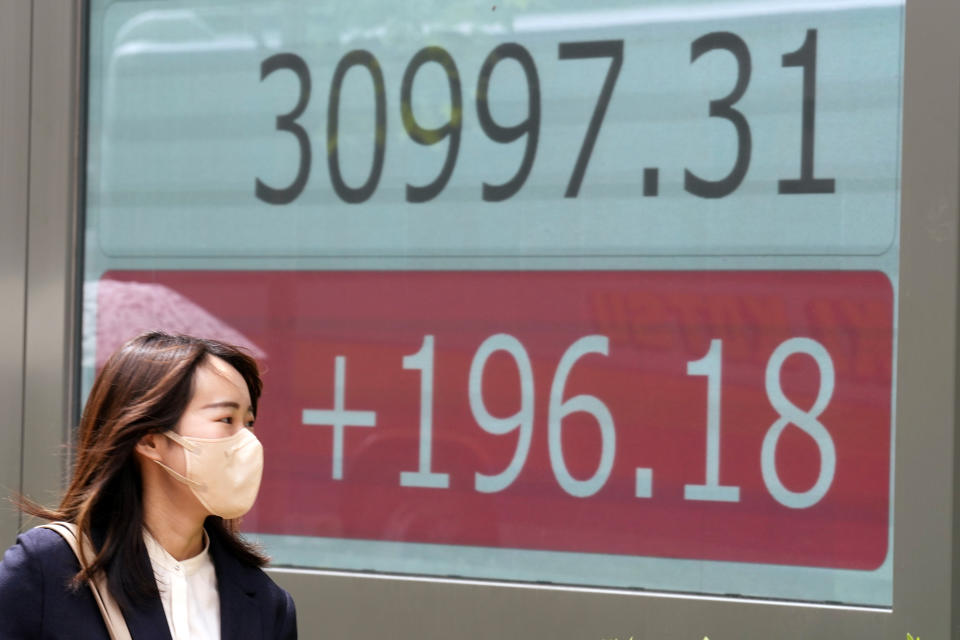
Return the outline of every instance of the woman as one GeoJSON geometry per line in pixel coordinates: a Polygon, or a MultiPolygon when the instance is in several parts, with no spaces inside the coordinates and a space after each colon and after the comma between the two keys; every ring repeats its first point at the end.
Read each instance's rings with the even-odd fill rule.
{"type": "Polygon", "coordinates": [[[262,466],[262,448],[251,432],[262,385],[255,360],[236,348],[216,341],[152,332],[129,341],[109,359],[97,377],[81,419],[73,476],[58,509],[47,509],[23,500],[24,511],[44,519],[71,522],[92,541],[95,552],[82,569],[68,543],[55,531],[39,527],[22,534],[0,561],[0,640],[36,638],[108,638],[108,632],[87,580],[100,576],[120,608],[133,640],[296,638],[295,610],[292,598],[260,569],[268,560],[237,535],[234,520],[250,509],[258,491],[262,466]]]}

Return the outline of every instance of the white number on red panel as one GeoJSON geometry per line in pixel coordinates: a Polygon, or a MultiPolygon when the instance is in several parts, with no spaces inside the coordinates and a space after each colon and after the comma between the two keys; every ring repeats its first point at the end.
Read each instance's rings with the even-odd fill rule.
{"type": "MultiPolygon", "coordinates": [[[[760,471],[768,492],[779,504],[796,510],[816,505],[829,491],[836,469],[836,452],[832,437],[820,419],[833,396],[836,372],[826,347],[811,338],[797,337],[781,342],[768,360],[764,380],[766,396],[778,416],[765,432],[761,449],[760,471]],[[789,425],[794,425],[815,441],[821,464],[815,484],[804,492],[785,488],[774,462],[780,437],[789,425]],[[819,389],[811,409],[803,410],[786,398],[779,379],[784,364],[789,357],[811,357],[819,370],[819,389]]],[[[599,334],[577,339],[560,357],[550,387],[546,420],[549,463],[559,488],[569,496],[586,499],[602,490],[612,475],[616,453],[617,435],[613,413],[600,397],[586,394],[567,395],[568,381],[577,362],[586,357],[608,357],[610,339],[599,334]],[[596,468],[588,478],[578,479],[569,472],[563,442],[563,420],[576,413],[587,414],[596,425],[600,454],[596,468]]],[[[495,437],[517,433],[516,447],[510,459],[497,474],[474,472],[474,491],[494,494],[510,487],[521,475],[529,457],[534,434],[536,397],[532,361],[522,342],[515,337],[501,332],[481,342],[471,361],[466,391],[472,417],[479,428],[495,437]],[[490,412],[484,393],[484,379],[489,359],[500,351],[511,357],[517,370],[520,389],[518,408],[511,414],[499,417],[490,412]]],[[[687,375],[706,377],[705,461],[702,484],[685,484],[684,499],[697,501],[740,502],[740,486],[721,483],[721,462],[722,340],[713,339],[704,357],[687,363],[687,375]]],[[[400,472],[400,486],[416,488],[450,488],[450,474],[433,471],[433,411],[435,368],[435,337],[427,334],[417,352],[403,357],[403,369],[420,372],[420,405],[417,468],[400,472]]],[[[335,356],[334,401],[333,409],[304,409],[303,424],[333,427],[332,478],[343,479],[344,431],[347,426],[375,427],[376,412],[345,409],[346,356],[335,356]]],[[[636,498],[653,497],[653,469],[637,466],[634,477],[636,498]]]]}

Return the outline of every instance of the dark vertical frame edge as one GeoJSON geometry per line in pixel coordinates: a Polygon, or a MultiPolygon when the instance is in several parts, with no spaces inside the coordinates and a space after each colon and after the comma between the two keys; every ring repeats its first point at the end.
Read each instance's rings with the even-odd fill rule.
{"type": "MultiPolygon", "coordinates": [[[[67,308],[71,316],[67,328],[69,371],[65,402],[68,412],[65,437],[65,442],[72,445],[83,404],[82,392],[83,330],[86,223],[89,104],[89,46],[90,0],[76,0],[79,6],[74,9],[79,13],[76,25],[74,54],[75,58],[76,106],[73,118],[76,129],[75,142],[75,174],[72,225],[71,231],[74,254],[69,262],[71,270],[69,288],[73,296],[67,308]]],[[[67,474],[72,466],[72,446],[65,465],[67,474]]]]}

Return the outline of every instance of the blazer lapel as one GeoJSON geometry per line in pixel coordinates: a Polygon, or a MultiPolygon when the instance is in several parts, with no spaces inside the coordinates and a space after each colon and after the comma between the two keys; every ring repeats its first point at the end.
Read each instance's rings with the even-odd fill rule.
{"type": "MultiPolygon", "coordinates": [[[[132,640],[172,640],[168,624],[160,597],[158,592],[153,598],[132,610],[123,610],[123,616],[132,640]]],[[[93,531],[93,537],[98,549],[103,546],[103,531],[93,531]]],[[[148,568],[152,566],[147,551],[143,548],[141,558],[148,568]]]]}
{"type": "Polygon", "coordinates": [[[233,640],[262,640],[262,627],[259,610],[255,598],[256,589],[250,580],[245,579],[248,570],[220,546],[214,536],[211,536],[210,550],[214,561],[218,584],[220,606],[221,638],[233,640]]]}
{"type": "Polygon", "coordinates": [[[131,635],[132,640],[171,640],[171,635],[159,596],[151,600],[149,604],[132,611],[124,611],[124,617],[131,635]]]}

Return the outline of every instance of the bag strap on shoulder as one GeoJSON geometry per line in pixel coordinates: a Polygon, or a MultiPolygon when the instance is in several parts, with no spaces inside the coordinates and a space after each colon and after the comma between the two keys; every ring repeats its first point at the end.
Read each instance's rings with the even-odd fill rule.
{"type": "MultiPolygon", "coordinates": [[[[101,573],[88,582],[109,633],[111,640],[131,640],[131,636],[119,607],[107,588],[105,576],[101,573]]],[[[90,560],[96,555],[89,540],[79,532],[78,528],[74,523],[60,522],[52,522],[39,527],[50,529],[58,533],[69,544],[82,566],[81,553],[81,545],[83,550],[83,556],[90,560]]]]}

